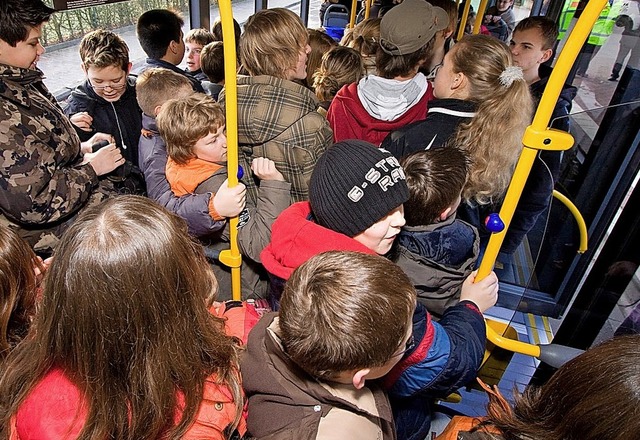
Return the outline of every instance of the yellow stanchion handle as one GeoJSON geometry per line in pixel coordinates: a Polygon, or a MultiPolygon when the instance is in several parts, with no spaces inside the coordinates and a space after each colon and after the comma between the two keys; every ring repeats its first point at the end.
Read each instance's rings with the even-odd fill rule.
{"type": "Polygon", "coordinates": [[[374,0],[365,0],[365,5],[364,20],[368,19],[370,16],[371,5],[373,1],[374,0]]]}
{"type": "Polygon", "coordinates": [[[582,215],[576,206],[564,195],[556,190],[553,190],[553,196],[555,198],[566,206],[574,217],[576,221],[579,231],[580,237],[580,241],[579,248],[577,252],[581,254],[585,252],[588,248],[588,234],[586,224],[582,215]]]}
{"type": "MultiPolygon", "coordinates": [[[[558,151],[569,149],[573,144],[573,139],[570,134],[556,130],[547,128],[550,119],[556,103],[569,72],[580,50],[587,38],[594,24],[608,0],[590,0],[583,11],[558,58],[540,102],[532,124],[526,129],[523,141],[524,148],[517,165],[500,212],[500,217],[505,226],[504,230],[499,233],[492,234],[476,277],[477,282],[488,276],[492,269],[510,223],[538,150],[554,150],[558,151]]],[[[520,342],[515,345],[511,351],[526,354],[531,354],[533,345],[520,342]]],[[[497,339],[498,335],[487,326],[487,336],[489,340],[499,346],[504,342],[497,339]]]]}
{"type": "MultiPolygon", "coordinates": [[[[225,77],[226,121],[228,184],[232,187],[238,185],[238,134],[237,89],[236,47],[232,9],[230,0],[219,0],[219,8],[224,41],[225,77]]],[[[241,278],[240,269],[242,260],[237,241],[238,216],[229,219],[230,237],[230,249],[221,251],[219,258],[220,262],[231,268],[231,278],[232,296],[234,300],[241,300],[241,278]]]]}

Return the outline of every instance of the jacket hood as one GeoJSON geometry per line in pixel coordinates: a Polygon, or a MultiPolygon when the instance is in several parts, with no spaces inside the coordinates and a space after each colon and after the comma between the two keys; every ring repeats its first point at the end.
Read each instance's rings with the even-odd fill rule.
{"type": "Polygon", "coordinates": [[[443,222],[425,226],[404,226],[398,238],[398,243],[413,253],[429,260],[434,263],[447,268],[459,269],[466,268],[475,261],[475,257],[478,253],[479,241],[479,236],[475,228],[461,220],[455,220],[455,215],[443,222]]]}
{"type": "MultiPolygon", "coordinates": [[[[422,95],[421,99],[412,106],[395,120],[385,120],[377,119],[368,112],[363,105],[359,97],[358,86],[356,82],[343,87],[336,95],[331,104],[332,114],[338,115],[346,121],[341,123],[351,124],[355,126],[351,131],[362,134],[358,138],[364,139],[378,146],[390,132],[402,128],[412,122],[425,119],[427,110],[427,102],[433,98],[432,87],[428,86],[426,92],[422,95]]],[[[334,130],[334,136],[336,141],[344,140],[349,137],[341,137],[339,133],[339,127],[332,127],[334,130]]]]}
{"type": "MultiPolygon", "coordinates": [[[[319,106],[319,102],[315,95],[308,89],[291,81],[264,75],[253,77],[238,77],[238,105],[244,108],[243,112],[253,116],[244,120],[240,117],[238,130],[239,136],[239,143],[245,145],[261,145],[277,137],[288,128],[308,114],[316,111],[319,106]],[[272,106],[264,106],[265,102],[276,102],[281,103],[275,115],[272,106]]],[[[220,94],[220,100],[224,99],[224,89],[220,94]]]]}
{"type": "Polygon", "coordinates": [[[287,280],[295,269],[313,256],[326,251],[337,250],[354,251],[371,254],[376,253],[350,237],[323,227],[313,221],[311,209],[309,202],[299,202],[292,205],[281,213],[273,224],[271,234],[271,242],[262,252],[260,257],[263,264],[268,272],[280,278],[287,280]]]}
{"type": "Polygon", "coordinates": [[[419,102],[428,89],[428,84],[426,78],[422,73],[418,73],[412,79],[403,81],[383,78],[376,75],[370,75],[365,77],[360,80],[357,86],[358,97],[362,105],[371,117],[384,121],[393,121],[399,118],[413,106],[419,102]]]}

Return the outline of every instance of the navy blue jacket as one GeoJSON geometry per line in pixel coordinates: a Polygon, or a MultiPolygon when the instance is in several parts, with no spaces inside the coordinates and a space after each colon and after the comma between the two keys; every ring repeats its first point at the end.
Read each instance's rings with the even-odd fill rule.
{"type": "Polygon", "coordinates": [[[415,152],[444,146],[449,139],[453,137],[458,127],[462,123],[467,122],[475,115],[476,105],[469,101],[449,98],[451,99],[435,99],[429,102],[426,119],[411,123],[400,129],[392,131],[382,142],[381,147],[390,152],[398,159],[415,152]]]}
{"type": "Polygon", "coordinates": [[[81,140],[86,141],[97,132],[112,134],[125,159],[138,166],[138,143],[142,126],[142,112],[139,107],[136,99],[135,82],[131,78],[127,83],[126,90],[119,100],[111,103],[96,94],[88,80],[76,87],[67,100],[64,111],[67,116],[86,111],[93,119],[91,132],[87,132],[74,126],[81,140]],[[123,149],[123,141],[127,147],[123,149]]]}

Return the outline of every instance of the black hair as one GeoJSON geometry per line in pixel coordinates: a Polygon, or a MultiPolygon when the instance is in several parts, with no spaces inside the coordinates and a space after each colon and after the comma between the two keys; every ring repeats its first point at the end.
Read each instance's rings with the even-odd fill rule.
{"type": "Polygon", "coordinates": [[[174,41],[179,42],[181,39],[181,29],[184,24],[184,21],[179,14],[173,11],[165,9],[156,9],[145,12],[138,18],[136,32],[141,46],[149,58],[158,59],[164,57],[171,42],[174,41]]]}
{"type": "Polygon", "coordinates": [[[27,40],[30,29],[47,21],[55,10],[47,6],[40,0],[2,0],[0,3],[0,38],[14,48],[18,42],[27,40]]]}

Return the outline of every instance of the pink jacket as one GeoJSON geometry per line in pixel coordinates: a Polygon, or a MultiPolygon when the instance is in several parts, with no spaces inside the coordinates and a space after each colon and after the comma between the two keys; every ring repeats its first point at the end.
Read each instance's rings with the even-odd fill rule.
{"type": "MultiPolygon", "coordinates": [[[[61,369],[55,367],[34,387],[22,404],[12,422],[10,440],[76,439],[83,428],[87,415],[88,408],[77,386],[68,379],[61,369]]],[[[215,377],[210,377],[205,384],[203,400],[197,414],[195,421],[182,438],[188,440],[204,439],[225,440],[223,432],[226,427],[235,420],[236,411],[231,394],[226,387],[215,383],[215,377]]],[[[246,421],[242,418],[238,430],[242,434],[246,433],[246,421]]],[[[175,419],[177,423],[181,415],[178,409],[175,419]]],[[[178,401],[179,406],[183,403],[181,395],[178,401]]]]}

